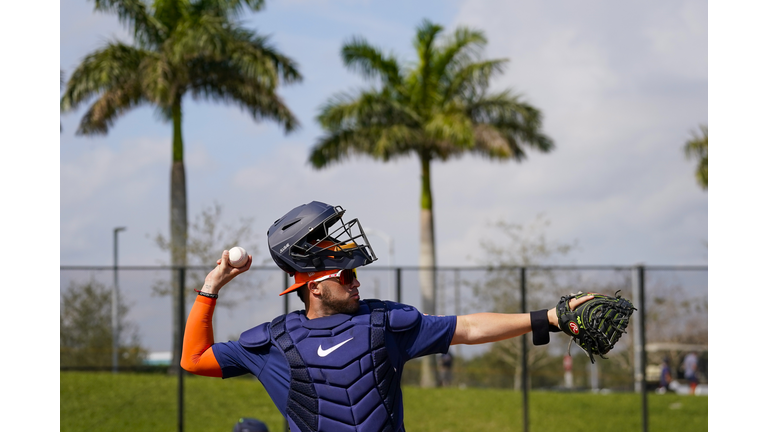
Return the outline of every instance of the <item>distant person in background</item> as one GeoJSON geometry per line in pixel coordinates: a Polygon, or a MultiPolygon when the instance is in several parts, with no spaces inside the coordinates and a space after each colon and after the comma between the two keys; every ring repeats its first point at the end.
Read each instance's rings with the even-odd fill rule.
{"type": "Polygon", "coordinates": [[[669,389],[672,378],[671,370],[670,365],[670,359],[665,356],[662,362],[660,375],[659,386],[659,393],[666,393],[669,389]]]}
{"type": "Polygon", "coordinates": [[[690,388],[690,393],[691,395],[695,394],[695,390],[697,386],[698,382],[698,355],[694,352],[689,352],[684,359],[683,363],[684,373],[684,377],[689,384],[690,388]]]}
{"type": "Polygon", "coordinates": [[[440,360],[440,385],[443,387],[447,387],[451,385],[452,379],[452,369],[453,357],[449,349],[449,351],[441,355],[440,360]]]}

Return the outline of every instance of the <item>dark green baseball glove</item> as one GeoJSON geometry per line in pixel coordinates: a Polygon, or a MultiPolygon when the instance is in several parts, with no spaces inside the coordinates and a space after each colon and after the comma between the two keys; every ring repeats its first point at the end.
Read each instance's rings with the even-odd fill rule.
{"type": "Polygon", "coordinates": [[[578,293],[562,297],[556,308],[559,326],[561,330],[572,338],[571,343],[575,341],[588,355],[592,363],[596,362],[593,355],[598,355],[603,358],[615,345],[618,340],[626,331],[631,315],[636,308],[627,300],[620,297],[617,290],[614,297],[597,294],[578,293]],[[571,299],[584,297],[588,295],[594,295],[594,298],[582,304],[572,311],[568,305],[571,299]]]}

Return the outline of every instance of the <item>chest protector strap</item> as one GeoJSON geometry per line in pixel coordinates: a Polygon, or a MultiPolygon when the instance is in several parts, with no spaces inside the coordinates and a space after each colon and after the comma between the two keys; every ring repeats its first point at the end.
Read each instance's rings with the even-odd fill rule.
{"type": "Polygon", "coordinates": [[[391,364],[385,345],[386,314],[387,308],[383,302],[375,300],[368,300],[366,301],[371,311],[371,348],[376,386],[390,419],[389,423],[384,430],[386,432],[395,430],[394,417],[394,406],[397,388],[395,371],[391,364]]]}
{"type": "Polygon", "coordinates": [[[271,336],[284,354],[289,364],[291,376],[289,395],[287,406],[287,413],[295,422],[302,432],[312,432],[317,431],[318,423],[318,397],[306,366],[287,331],[285,325],[285,315],[281,315],[273,320],[270,327],[271,336]]]}

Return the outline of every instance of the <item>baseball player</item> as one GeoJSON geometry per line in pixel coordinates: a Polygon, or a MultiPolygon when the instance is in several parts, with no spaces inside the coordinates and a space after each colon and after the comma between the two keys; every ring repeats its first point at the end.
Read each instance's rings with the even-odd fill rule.
{"type": "MultiPolygon", "coordinates": [[[[403,404],[400,382],[405,362],[428,354],[446,353],[451,345],[489,343],[533,332],[534,345],[548,343],[550,331],[559,331],[556,309],[517,314],[480,313],[460,316],[433,316],[422,314],[412,306],[388,301],[361,300],[356,269],[373,262],[376,257],[357,218],[346,223],[342,218],[345,211],[340,207],[314,201],[293,209],[274,223],[267,232],[269,250],[276,264],[295,278],[295,283],[279,295],[296,292],[304,304],[305,310],[291,312],[243,332],[238,341],[213,343],[212,317],[219,291],[235,277],[249,270],[252,256],[244,267],[235,268],[228,264],[228,252],[224,251],[216,266],[207,276],[187,320],[181,364],[184,369],[198,375],[227,378],[249,373],[258,377],[293,432],[330,431],[404,431],[403,404]]],[[[591,295],[570,300],[571,309],[587,301],[591,295]]]]}

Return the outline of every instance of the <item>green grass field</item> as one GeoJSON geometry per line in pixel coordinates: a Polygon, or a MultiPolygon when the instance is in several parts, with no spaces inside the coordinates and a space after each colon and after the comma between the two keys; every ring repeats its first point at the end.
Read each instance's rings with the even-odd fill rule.
{"type": "MultiPolygon", "coordinates": [[[[177,431],[177,383],[175,377],[153,374],[62,372],[60,376],[60,431],[177,431]]],[[[426,389],[404,387],[406,430],[413,432],[473,431],[522,431],[522,393],[513,391],[493,389],[426,389]]],[[[283,420],[260,384],[252,378],[219,379],[190,376],[184,380],[185,415],[184,430],[190,432],[230,431],[239,417],[255,417],[265,422],[272,432],[283,432],[283,420]]],[[[640,395],[624,393],[601,394],[581,393],[561,393],[534,391],[530,393],[530,431],[642,431],[640,395]]],[[[702,397],[649,394],[649,430],[656,432],[706,431],[708,427],[708,398],[702,397]]]]}

